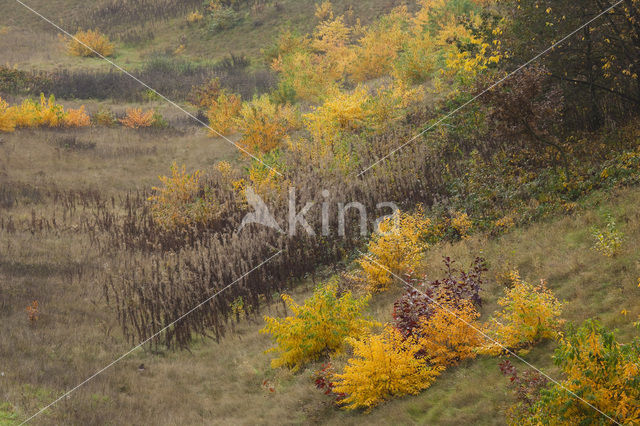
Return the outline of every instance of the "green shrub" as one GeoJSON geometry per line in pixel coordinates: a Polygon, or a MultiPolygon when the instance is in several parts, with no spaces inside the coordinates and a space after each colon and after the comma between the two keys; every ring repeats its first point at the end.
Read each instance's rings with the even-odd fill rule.
{"type": "Polygon", "coordinates": [[[288,294],[281,296],[295,315],[281,319],[265,317],[266,325],[260,332],[270,334],[277,347],[270,350],[279,353],[279,357],[272,360],[272,367],[288,366],[296,370],[306,363],[342,350],[346,338],[359,336],[368,330],[373,324],[363,318],[362,313],[371,297],[367,296],[357,299],[352,296],[351,292],[346,292],[340,295],[336,284],[331,283],[324,286],[317,287],[313,295],[305,301],[303,305],[297,305],[288,294]]]}

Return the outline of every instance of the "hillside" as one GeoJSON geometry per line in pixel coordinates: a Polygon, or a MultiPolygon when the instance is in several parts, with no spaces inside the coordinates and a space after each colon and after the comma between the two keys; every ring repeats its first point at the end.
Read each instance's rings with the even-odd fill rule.
{"type": "MultiPolygon", "coordinates": [[[[122,66],[135,68],[146,60],[150,54],[160,52],[172,52],[184,45],[179,57],[199,62],[205,61],[215,62],[230,54],[247,56],[258,67],[263,67],[261,50],[269,47],[281,31],[289,29],[303,34],[313,29],[315,1],[284,0],[268,3],[259,9],[241,8],[242,18],[238,25],[227,31],[213,33],[207,29],[205,23],[188,24],[187,19],[189,13],[200,9],[203,2],[199,0],[182,2],[163,0],[156,3],[143,1],[111,0],[94,1],[88,8],[86,2],[70,0],[32,0],[24,3],[68,32],[74,33],[79,29],[100,29],[118,41],[120,48],[115,60],[122,66]],[[158,11],[160,18],[148,13],[148,7],[158,11]]],[[[49,70],[63,67],[67,69],[109,69],[110,65],[100,60],[74,60],[65,56],[56,29],[18,3],[5,6],[0,20],[1,33],[0,48],[3,53],[0,63],[15,65],[23,69],[49,70]]],[[[341,0],[333,2],[336,11],[352,10],[351,14],[366,23],[388,12],[400,3],[394,0],[369,0],[357,2],[341,0]]]]}
{"type": "Polygon", "coordinates": [[[640,424],[640,114],[640,3],[560,2],[553,0],[369,0],[365,1],[239,0],[25,0],[25,4],[74,35],[71,39],[16,1],[9,0],[0,13],[0,426],[20,424],[509,424],[640,424]]]}

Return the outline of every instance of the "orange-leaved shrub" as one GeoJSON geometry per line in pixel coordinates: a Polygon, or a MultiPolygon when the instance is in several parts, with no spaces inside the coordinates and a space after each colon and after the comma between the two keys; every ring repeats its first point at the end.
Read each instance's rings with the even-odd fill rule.
{"type": "Polygon", "coordinates": [[[522,280],[516,271],[512,275],[512,287],[507,289],[504,296],[497,302],[503,309],[495,314],[485,329],[486,334],[492,339],[480,350],[484,353],[493,354],[502,354],[505,347],[511,350],[516,350],[526,348],[544,339],[556,338],[564,321],[560,317],[562,305],[548,288],[543,281],[537,286],[528,283],[522,280]]]}
{"type": "Polygon", "coordinates": [[[85,107],[81,106],[80,108],[76,109],[68,109],[65,116],[64,121],[64,125],[67,127],[86,127],[91,125],[91,119],[89,115],[85,111],[85,107]]]}
{"type": "Polygon", "coordinates": [[[334,283],[329,283],[317,287],[312,296],[306,300],[303,305],[296,304],[291,297],[285,294],[282,298],[293,312],[293,316],[282,318],[265,317],[266,325],[260,332],[269,334],[277,346],[268,351],[277,352],[279,356],[271,361],[272,368],[284,366],[297,370],[305,364],[327,355],[342,351],[346,338],[362,335],[375,324],[364,318],[362,313],[368,303],[370,297],[355,298],[350,292],[338,293],[338,286],[334,283]]]}
{"type": "Polygon", "coordinates": [[[66,42],[67,51],[74,56],[86,57],[101,56],[107,57],[113,55],[115,48],[113,44],[106,35],[102,34],[97,30],[91,30],[83,31],[81,30],[76,33],[74,37],[66,42]]]}
{"type": "Polygon", "coordinates": [[[356,409],[361,408],[370,409],[388,399],[409,394],[416,395],[431,385],[442,369],[441,367],[429,365],[425,359],[416,356],[422,349],[420,344],[414,339],[404,339],[402,335],[391,326],[387,326],[381,334],[368,334],[358,339],[352,338],[348,340],[353,347],[354,356],[349,360],[342,373],[334,375],[333,392],[347,395],[339,401],[348,409],[356,409]]]}
{"type": "Polygon", "coordinates": [[[126,116],[119,120],[123,126],[135,129],[143,128],[147,128],[152,126],[154,122],[154,117],[155,111],[151,110],[144,112],[139,108],[129,108],[126,112],[126,116]]]}
{"type": "Polygon", "coordinates": [[[361,267],[368,289],[373,292],[379,292],[387,290],[392,282],[394,275],[399,276],[417,267],[424,251],[429,247],[426,240],[432,230],[431,220],[424,216],[422,209],[418,209],[415,213],[411,214],[399,211],[379,223],[378,233],[373,236],[368,245],[368,253],[360,257],[357,261],[361,267]]]}
{"type": "Polygon", "coordinates": [[[419,342],[425,355],[432,364],[444,367],[454,365],[462,360],[475,357],[478,348],[482,346],[484,339],[481,333],[482,325],[477,321],[480,315],[471,301],[462,299],[456,301],[441,299],[433,309],[433,314],[421,320],[419,334],[419,342]]]}

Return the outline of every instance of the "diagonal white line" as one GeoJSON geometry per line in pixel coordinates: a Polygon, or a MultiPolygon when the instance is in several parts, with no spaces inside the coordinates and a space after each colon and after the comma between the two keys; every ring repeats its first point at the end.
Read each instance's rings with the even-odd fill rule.
{"type": "Polygon", "coordinates": [[[251,153],[241,146],[237,144],[218,131],[214,129],[192,114],[185,109],[138,78],[119,65],[107,58],[56,24],[20,0],[14,0],[18,3],[30,11],[38,16],[43,20],[48,23],[67,36],[79,43],[110,64],[161,98],[165,101],[170,104],[220,137],[254,159],[258,161],[277,174],[282,176],[282,174],[251,153]]]}
{"type": "Polygon", "coordinates": [[[575,30],[519,67],[478,94],[455,109],[451,111],[427,128],[419,133],[403,144],[395,148],[385,156],[379,159],[360,172],[357,177],[361,176],[376,165],[383,161],[413,142],[418,138],[434,128],[487,93],[495,88],[511,77],[519,72],[552,50],[595,21],[621,4],[625,0],[619,0],[613,5],[600,13],[592,19],[575,30]]]}
{"type": "Polygon", "coordinates": [[[577,399],[583,402],[608,419],[614,423],[620,425],[620,423],[615,420],[590,403],[579,396],[564,386],[559,382],[512,351],[496,340],[489,336],[480,329],[467,321],[461,318],[454,312],[444,305],[441,304],[436,300],[432,298],[384,266],[368,255],[363,253],[359,250],[355,250],[360,254],[391,274],[393,276],[401,281],[406,285],[428,298],[429,300],[440,308],[451,314],[457,319],[481,335],[488,340],[500,346],[503,350],[516,358],[551,381],[564,389],[577,399]]]}
{"type": "Polygon", "coordinates": [[[20,425],[23,425],[30,421],[81,387],[138,349],[189,315],[244,278],[270,261],[277,256],[281,254],[283,250],[278,251],[278,252],[262,262],[240,277],[197,305],[172,322],[150,337],[146,339],[107,365],[90,376],[82,382],[74,387],[52,402],[44,407],[21,423],[20,425]]]}

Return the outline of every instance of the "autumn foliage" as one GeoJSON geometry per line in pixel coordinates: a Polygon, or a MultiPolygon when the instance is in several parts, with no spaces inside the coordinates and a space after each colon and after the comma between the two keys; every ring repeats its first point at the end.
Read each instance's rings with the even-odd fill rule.
{"type": "Polygon", "coordinates": [[[78,31],[73,38],[67,41],[66,44],[67,51],[74,56],[86,57],[101,56],[107,57],[113,55],[115,49],[114,45],[107,36],[96,30],[88,30],[86,31],[78,31]]]}
{"type": "Polygon", "coordinates": [[[478,349],[485,341],[481,333],[481,325],[478,320],[480,316],[475,307],[469,300],[454,301],[441,299],[435,307],[433,314],[421,320],[419,334],[419,342],[425,355],[431,363],[438,366],[447,367],[455,364],[462,360],[475,357],[478,349]]]}
{"type": "Polygon", "coordinates": [[[129,108],[126,112],[126,116],[119,120],[123,126],[134,129],[147,128],[152,126],[154,122],[154,115],[155,111],[151,110],[144,112],[139,108],[129,108]]]}
{"type": "Polygon", "coordinates": [[[216,220],[219,214],[218,205],[205,187],[200,182],[200,170],[188,174],[184,165],[180,168],[175,162],[171,168],[171,176],[164,176],[160,177],[163,186],[153,187],[154,193],[149,199],[153,217],[164,229],[172,229],[198,225],[210,224],[216,220]]]}
{"type": "Polygon", "coordinates": [[[8,103],[1,98],[0,99],[0,131],[5,132],[11,132],[15,130],[16,124],[16,112],[15,108],[9,107],[8,103]]]}
{"type": "Polygon", "coordinates": [[[487,326],[486,331],[491,340],[481,351],[491,354],[499,354],[504,352],[504,348],[511,350],[525,349],[544,339],[557,338],[563,322],[560,318],[562,305],[548,288],[543,281],[537,286],[528,283],[522,280],[517,272],[513,272],[511,277],[512,287],[505,290],[506,295],[497,302],[503,309],[496,313],[487,326]]]}
{"type": "Polygon", "coordinates": [[[624,344],[619,342],[613,333],[593,320],[588,320],[580,327],[561,339],[559,348],[555,352],[554,361],[564,374],[566,379],[540,391],[539,399],[530,409],[521,411],[521,415],[513,420],[513,424],[602,424],[606,416],[617,424],[636,424],[640,418],[640,341],[637,337],[629,343],[624,344]]]}
{"type": "Polygon", "coordinates": [[[431,366],[423,359],[416,356],[422,349],[420,344],[413,339],[404,339],[396,329],[387,326],[381,334],[369,334],[357,339],[353,338],[348,341],[353,347],[354,357],[350,359],[342,374],[334,375],[335,383],[332,391],[348,395],[339,402],[349,409],[355,409],[360,408],[371,409],[382,402],[391,398],[417,394],[430,386],[441,371],[440,367],[431,366]]]}
{"type": "Polygon", "coordinates": [[[207,117],[209,121],[209,125],[212,130],[211,135],[216,136],[220,134],[225,135],[230,133],[236,130],[235,121],[242,107],[242,103],[240,97],[234,94],[230,94],[222,90],[219,94],[209,93],[201,93],[201,102],[208,103],[207,117]]]}
{"type": "Polygon", "coordinates": [[[0,98],[0,131],[10,132],[18,128],[32,128],[47,127],[51,128],[72,127],[86,127],[90,125],[91,121],[89,116],[85,111],[83,106],[77,109],[69,109],[65,111],[62,105],[57,104],[53,95],[47,98],[42,93],[38,102],[32,99],[26,99],[19,105],[9,106],[9,104],[0,98]]]}
{"type": "Polygon", "coordinates": [[[260,332],[270,334],[277,346],[270,350],[278,353],[278,357],[273,359],[271,364],[274,368],[286,366],[296,370],[305,364],[326,355],[339,352],[343,349],[346,338],[359,336],[366,332],[373,324],[363,318],[362,314],[368,303],[370,297],[355,298],[349,291],[339,295],[335,283],[317,287],[314,294],[301,305],[296,304],[290,296],[286,295],[281,296],[294,315],[281,319],[270,317],[265,317],[266,327],[260,332]]]}
{"type": "Polygon", "coordinates": [[[420,210],[412,214],[402,212],[397,212],[391,217],[384,219],[379,225],[378,233],[373,236],[368,245],[368,253],[359,258],[358,262],[362,269],[365,281],[370,291],[378,292],[387,290],[392,282],[395,276],[401,276],[405,273],[416,268],[424,250],[428,248],[426,240],[430,231],[431,223],[430,219],[426,218],[420,210]]]}
{"type": "Polygon", "coordinates": [[[289,105],[278,105],[271,101],[268,96],[262,96],[251,101],[243,104],[235,121],[235,127],[238,128],[242,136],[239,142],[244,148],[253,153],[263,153],[271,151],[281,146],[290,131],[297,127],[298,120],[296,111],[289,105]]]}

